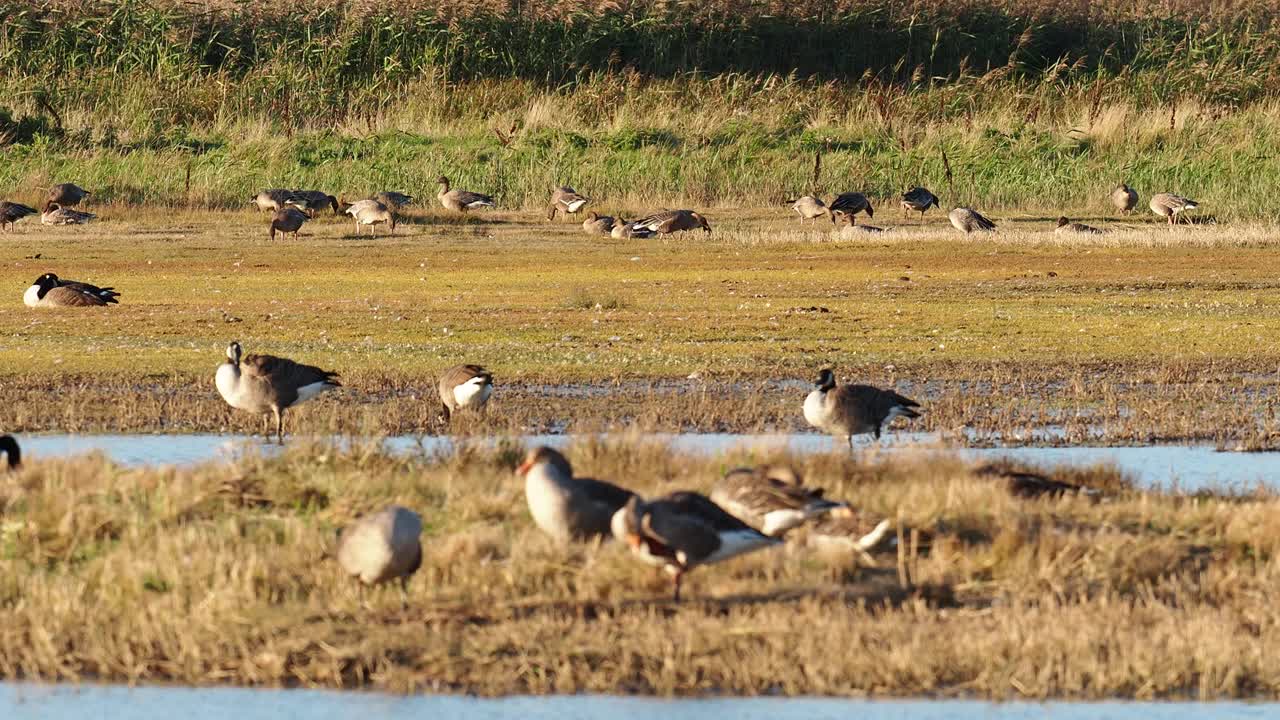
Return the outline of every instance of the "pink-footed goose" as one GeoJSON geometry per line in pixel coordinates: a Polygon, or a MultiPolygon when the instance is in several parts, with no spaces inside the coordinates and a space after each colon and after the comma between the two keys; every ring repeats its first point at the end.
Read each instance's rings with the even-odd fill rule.
{"type": "Polygon", "coordinates": [[[420,568],[422,561],[422,548],[421,544],[422,522],[418,514],[400,505],[392,505],[380,511],[361,517],[341,531],[336,557],[341,567],[350,575],[356,577],[365,587],[399,579],[403,607],[407,605],[407,587],[410,577],[420,568]]]}

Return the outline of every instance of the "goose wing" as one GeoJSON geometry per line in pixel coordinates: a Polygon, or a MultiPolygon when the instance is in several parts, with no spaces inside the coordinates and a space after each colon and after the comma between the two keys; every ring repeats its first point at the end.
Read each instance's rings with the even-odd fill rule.
{"type": "Polygon", "coordinates": [[[249,354],[241,360],[240,367],[243,378],[249,381],[267,384],[276,391],[288,405],[298,398],[298,389],[315,384],[324,384],[336,387],[341,385],[336,379],[339,373],[324,370],[315,366],[301,364],[286,358],[262,354],[249,354]]]}
{"type": "Polygon", "coordinates": [[[494,205],[494,200],[491,196],[466,190],[454,190],[452,193],[453,197],[460,203],[466,206],[485,205],[494,205]]]}
{"type": "Polygon", "coordinates": [[[95,294],[60,285],[52,288],[44,295],[43,302],[50,305],[69,307],[79,307],[102,306],[106,305],[107,301],[95,294]]]}
{"type": "Polygon", "coordinates": [[[70,288],[79,292],[86,293],[100,298],[106,303],[114,303],[119,304],[116,298],[120,296],[119,292],[115,291],[113,287],[100,287],[87,283],[65,280],[58,280],[58,286],[70,288]]]}

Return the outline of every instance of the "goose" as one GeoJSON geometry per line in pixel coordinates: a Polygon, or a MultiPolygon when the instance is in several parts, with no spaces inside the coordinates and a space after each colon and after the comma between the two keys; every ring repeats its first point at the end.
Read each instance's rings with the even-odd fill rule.
{"type": "Polygon", "coordinates": [[[966,207],[957,207],[950,212],[948,217],[953,227],[966,234],[976,231],[993,231],[997,227],[994,223],[973,209],[966,207]]]}
{"type": "Polygon", "coordinates": [[[869,385],[849,384],[837,387],[835,374],[829,367],[820,371],[814,390],[809,393],[803,404],[803,416],[811,426],[833,435],[845,437],[852,450],[854,435],[872,433],[876,440],[880,439],[883,426],[897,417],[919,418],[918,403],[891,390],[883,390],[869,385]]]}
{"type": "Polygon", "coordinates": [[[551,198],[548,220],[554,220],[557,213],[574,214],[579,212],[590,200],[576,192],[571,186],[560,186],[553,191],[551,198]]]}
{"type": "Polygon", "coordinates": [[[229,360],[219,366],[215,375],[215,385],[222,398],[233,408],[261,414],[272,413],[276,422],[277,442],[283,444],[283,416],[286,409],[311,399],[324,392],[342,386],[336,379],[338,373],[313,366],[300,364],[288,359],[268,355],[250,354],[243,357],[241,345],[233,341],[227,346],[226,355],[229,360]]]}
{"type": "Polygon", "coordinates": [[[639,559],[650,564],[660,566],[673,576],[674,591],[673,600],[679,603],[682,576],[696,567],[726,560],[745,553],[782,544],[782,539],[768,536],[751,527],[699,493],[681,491],[647,502],[634,495],[612,518],[611,527],[614,537],[626,544],[639,559]]]}
{"type": "Polygon", "coordinates": [[[858,192],[848,192],[837,196],[830,205],[830,214],[833,225],[837,222],[838,217],[844,217],[852,224],[856,224],[856,214],[863,211],[869,217],[873,217],[874,209],[865,195],[858,192]]]}
{"type": "Polygon", "coordinates": [[[19,203],[7,201],[0,201],[0,230],[6,230],[12,227],[19,221],[31,215],[41,214],[37,210],[29,206],[19,203]]]}
{"type": "Polygon", "coordinates": [[[841,237],[848,237],[863,234],[873,234],[886,232],[886,228],[863,224],[865,225],[848,225],[841,229],[839,233],[841,237]]]}
{"type": "Polygon", "coordinates": [[[385,204],[376,200],[360,200],[346,208],[346,214],[351,215],[355,221],[356,234],[358,234],[362,225],[369,226],[371,233],[371,237],[374,233],[374,224],[387,223],[390,230],[394,234],[396,223],[395,216],[391,209],[385,204]]]}
{"type": "Polygon", "coordinates": [[[800,476],[792,467],[785,465],[762,465],[752,468],[737,468],[726,473],[715,485],[710,495],[711,500],[732,514],[766,535],[776,537],[812,519],[818,518],[845,504],[823,498],[824,489],[804,486],[800,476]]]}
{"type": "Polygon", "coordinates": [[[1130,212],[1137,206],[1139,199],[1138,193],[1125,183],[1121,183],[1112,190],[1110,195],[1110,199],[1114,207],[1126,214],[1130,212]]]}
{"type": "Polygon", "coordinates": [[[410,204],[414,201],[414,197],[404,193],[393,191],[380,191],[368,199],[378,201],[393,211],[398,211],[410,204]]]}
{"type": "Polygon", "coordinates": [[[1159,193],[1152,197],[1149,204],[1150,209],[1159,216],[1168,218],[1169,224],[1173,226],[1177,221],[1177,215],[1184,211],[1198,208],[1198,202],[1172,193],[1159,193]]]}
{"type": "Polygon", "coordinates": [[[1105,231],[1086,224],[1070,221],[1065,215],[1058,218],[1055,233],[1060,234],[1078,233],[1085,234],[1103,234],[1105,231]]]}
{"type": "Polygon", "coordinates": [[[591,210],[582,224],[584,232],[589,235],[603,235],[610,236],[615,225],[615,218],[608,216],[601,216],[591,210]]]}
{"type": "MultiPolygon", "coordinates": [[[[54,288],[62,288],[103,301],[99,303],[88,302],[92,305],[118,304],[118,298],[120,294],[111,287],[100,287],[86,283],[60,279],[56,274],[46,273],[38,278],[26,291],[23,298],[25,305],[29,307],[38,307],[44,304],[56,304],[56,302],[45,303],[48,291],[54,288]]],[[[65,294],[60,290],[55,296],[55,300],[65,294]]],[[[79,303],[79,298],[74,298],[79,305],[87,303],[79,303]]]]}
{"type": "Polygon", "coordinates": [[[51,206],[68,207],[77,205],[90,195],[90,192],[72,183],[61,183],[51,187],[47,193],[44,211],[47,212],[51,206]]]}
{"type": "Polygon", "coordinates": [[[292,190],[292,196],[287,202],[313,214],[317,210],[327,206],[332,208],[335,215],[342,212],[337,198],[324,192],[313,190],[292,190]]]}
{"type": "Polygon", "coordinates": [[[441,176],[436,180],[440,187],[437,197],[443,207],[449,210],[464,212],[473,209],[485,207],[491,208],[495,206],[494,200],[491,196],[464,190],[451,190],[449,178],[441,176]]]}
{"type": "Polygon", "coordinates": [[[939,200],[933,193],[922,187],[916,186],[904,192],[901,197],[904,219],[908,211],[919,211],[922,223],[925,212],[931,207],[939,207],[939,200]]]}
{"type": "Polygon", "coordinates": [[[660,234],[668,234],[701,228],[706,233],[711,233],[712,231],[706,219],[700,214],[692,210],[682,209],[683,210],[665,211],[655,213],[634,222],[634,227],[660,234]]]}
{"type": "Polygon", "coordinates": [[[469,409],[481,410],[485,405],[493,392],[493,375],[481,366],[470,364],[463,364],[448,368],[441,376],[438,383],[438,390],[442,403],[442,415],[444,420],[449,421],[457,411],[469,409]]]}
{"type": "Polygon", "coordinates": [[[549,447],[543,446],[529,451],[516,472],[525,479],[525,494],[530,512],[537,526],[544,532],[563,544],[576,540],[608,539],[611,535],[611,524],[614,514],[633,497],[634,493],[611,483],[584,477],[575,477],[569,462],[561,453],[549,447]]]}
{"type": "Polygon", "coordinates": [[[1004,482],[1010,494],[1020,498],[1059,497],[1069,493],[1083,495],[1087,497],[1096,497],[1101,495],[1099,490],[1056,480],[1042,474],[1020,470],[1004,463],[986,463],[972,471],[976,477],[995,479],[1004,482]]]}
{"type": "Polygon", "coordinates": [[[381,511],[361,517],[341,531],[336,556],[339,565],[350,575],[356,577],[365,587],[399,579],[401,588],[402,605],[407,607],[407,587],[410,577],[420,568],[422,561],[422,548],[421,544],[422,520],[418,514],[402,506],[391,505],[381,511]]]}
{"type": "Polygon", "coordinates": [[[634,222],[629,222],[621,218],[617,218],[610,233],[611,237],[615,239],[638,238],[650,238],[655,235],[654,231],[644,228],[638,228],[634,222]]]}
{"type": "Polygon", "coordinates": [[[806,195],[801,197],[792,204],[792,208],[800,217],[801,224],[806,220],[810,220],[816,222],[816,219],[824,215],[831,215],[831,211],[822,200],[821,198],[809,195],[806,195]]]}
{"type": "Polygon", "coordinates": [[[875,566],[875,562],[870,553],[893,537],[889,533],[893,525],[891,519],[877,517],[845,505],[833,509],[810,528],[808,539],[809,546],[819,550],[851,551],[860,556],[867,565],[875,566]]]}
{"type": "Polygon", "coordinates": [[[281,234],[282,240],[287,234],[292,233],[296,241],[298,237],[298,233],[303,224],[309,219],[307,214],[295,207],[286,206],[276,211],[270,224],[269,235],[270,239],[274,241],[277,231],[281,234]]]}
{"type": "Polygon", "coordinates": [[[17,470],[21,465],[21,452],[18,443],[14,437],[6,434],[0,437],[0,452],[6,456],[6,463],[9,470],[17,470]]]}
{"type": "Polygon", "coordinates": [[[249,200],[256,206],[259,211],[276,212],[295,201],[294,191],[285,189],[271,189],[260,192],[249,200]]]}
{"type": "Polygon", "coordinates": [[[46,225],[64,225],[85,224],[96,218],[95,214],[64,208],[55,203],[48,203],[40,221],[46,225]]]}

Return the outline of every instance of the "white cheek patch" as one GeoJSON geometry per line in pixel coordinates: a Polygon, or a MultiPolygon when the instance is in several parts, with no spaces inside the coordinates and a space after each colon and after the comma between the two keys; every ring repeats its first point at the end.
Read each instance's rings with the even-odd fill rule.
{"type": "Polygon", "coordinates": [[[24,304],[29,307],[36,307],[40,301],[39,292],[39,286],[33,285],[26,290],[23,297],[24,304]]]}

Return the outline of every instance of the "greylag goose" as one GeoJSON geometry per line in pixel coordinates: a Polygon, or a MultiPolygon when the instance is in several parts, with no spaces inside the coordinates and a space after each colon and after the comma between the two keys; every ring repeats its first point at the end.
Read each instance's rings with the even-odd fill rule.
{"type": "Polygon", "coordinates": [[[90,195],[90,192],[72,183],[63,183],[52,186],[47,193],[44,211],[48,211],[51,206],[64,207],[69,207],[77,205],[90,195]]]}
{"type": "Polygon", "coordinates": [[[278,231],[283,238],[291,232],[297,241],[300,229],[309,218],[307,214],[296,207],[286,206],[276,211],[273,216],[269,228],[269,238],[274,241],[278,231]]]}
{"type": "Polygon", "coordinates": [[[315,212],[324,207],[331,207],[335,215],[341,213],[339,201],[335,196],[317,190],[293,190],[291,198],[285,202],[306,211],[313,216],[315,212]]]}
{"type": "Polygon", "coordinates": [[[844,437],[852,448],[854,435],[873,434],[876,439],[880,439],[883,426],[897,417],[919,418],[918,403],[891,390],[884,390],[868,385],[848,384],[837,387],[834,371],[828,368],[821,371],[814,390],[809,393],[803,404],[803,416],[811,426],[835,436],[844,437]]]}
{"type": "Polygon", "coordinates": [[[618,217],[614,222],[610,235],[614,239],[638,238],[642,239],[647,238],[651,238],[655,235],[654,231],[644,228],[637,227],[635,222],[630,222],[618,217]]]}
{"type": "Polygon", "coordinates": [[[414,201],[414,197],[404,193],[393,191],[383,191],[375,194],[369,199],[378,201],[393,211],[399,211],[414,201]]]}
{"type": "Polygon", "coordinates": [[[965,207],[959,207],[952,210],[948,216],[951,223],[956,229],[966,234],[976,231],[990,231],[995,230],[996,226],[993,222],[971,208],[965,207]]]}
{"type": "Polygon", "coordinates": [[[0,437],[0,452],[6,456],[6,463],[9,470],[17,470],[21,465],[21,452],[18,443],[14,437],[6,434],[0,437]]]}
{"type": "Polygon", "coordinates": [[[845,505],[835,509],[820,519],[811,527],[808,537],[808,544],[816,549],[827,551],[833,550],[850,551],[860,556],[866,564],[874,567],[875,563],[870,553],[893,537],[889,532],[892,528],[892,521],[886,518],[880,518],[845,505]]]}
{"type": "Polygon", "coordinates": [[[438,391],[443,407],[442,415],[445,421],[451,420],[456,411],[472,409],[478,410],[484,407],[493,392],[493,378],[491,373],[480,365],[462,364],[445,369],[438,382],[438,391]]]}
{"type": "Polygon", "coordinates": [[[806,195],[801,197],[793,203],[792,208],[800,217],[802,223],[806,220],[810,220],[816,222],[816,219],[824,215],[830,215],[831,211],[822,200],[821,198],[809,195],[806,195]]]}
{"type": "Polygon", "coordinates": [[[729,471],[715,485],[710,495],[711,500],[735,516],[768,536],[777,537],[807,521],[821,517],[844,504],[824,499],[824,489],[804,486],[799,474],[789,465],[763,465],[752,468],[739,468],[729,471]]]}
{"type": "Polygon", "coordinates": [[[95,214],[64,208],[54,203],[48,203],[40,221],[46,225],[68,225],[85,224],[96,218],[95,214]]]}
{"type": "Polygon", "coordinates": [[[1067,217],[1063,216],[1058,218],[1055,233],[1062,234],[1078,233],[1083,234],[1104,234],[1103,230],[1082,223],[1070,221],[1067,217]]]}
{"type": "Polygon", "coordinates": [[[584,477],[575,477],[570,464],[562,454],[552,448],[544,446],[529,451],[516,472],[525,478],[525,493],[530,512],[536,524],[541,530],[562,543],[577,540],[603,539],[610,536],[612,516],[632,498],[634,493],[611,483],[584,477]]]}
{"type": "Polygon", "coordinates": [[[835,224],[840,217],[844,217],[852,224],[856,224],[856,216],[859,212],[863,212],[869,217],[873,217],[874,209],[865,195],[858,192],[849,192],[838,195],[829,206],[832,223],[835,224]]]}
{"type": "Polygon", "coordinates": [[[359,234],[361,225],[370,227],[371,237],[374,233],[374,224],[387,224],[390,231],[394,233],[396,225],[395,215],[388,206],[376,200],[366,200],[358,201],[347,208],[345,213],[354,217],[356,234],[359,234]]]}
{"type": "Polygon", "coordinates": [[[938,198],[927,189],[916,186],[903,193],[901,197],[901,204],[905,218],[907,211],[919,211],[921,222],[926,211],[931,207],[939,207],[938,198]]]}
{"type": "Polygon", "coordinates": [[[615,225],[615,219],[610,216],[601,216],[591,210],[582,224],[584,232],[589,235],[603,235],[610,236],[615,225]]]}
{"type": "Polygon", "coordinates": [[[322,393],[341,386],[336,372],[323,370],[314,366],[300,364],[288,359],[267,355],[253,354],[242,356],[242,348],[238,342],[231,342],[226,351],[228,360],[219,366],[215,375],[215,386],[224,400],[233,408],[264,415],[270,413],[275,417],[277,442],[283,444],[283,416],[286,409],[311,399],[322,393]]]}
{"type": "Polygon", "coordinates": [[[249,201],[254,203],[259,211],[268,211],[274,213],[288,205],[292,204],[294,199],[294,191],[285,189],[271,189],[260,192],[249,201]]]}
{"type": "Polygon", "coordinates": [[[392,505],[378,512],[360,518],[341,531],[336,556],[340,566],[350,575],[356,577],[365,587],[399,579],[403,606],[407,604],[407,587],[410,577],[420,568],[422,561],[422,549],[421,545],[422,521],[418,514],[402,506],[392,505]]]}

